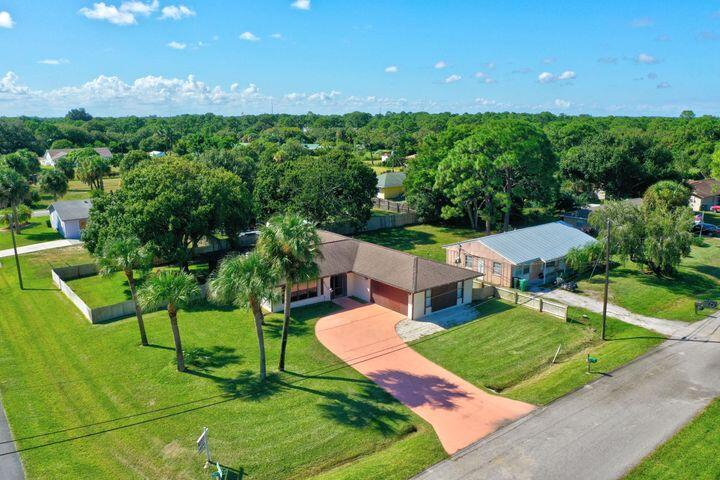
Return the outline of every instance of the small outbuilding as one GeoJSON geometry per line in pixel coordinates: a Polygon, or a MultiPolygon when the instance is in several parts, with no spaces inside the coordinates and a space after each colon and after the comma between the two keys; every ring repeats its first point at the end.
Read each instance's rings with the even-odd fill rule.
{"type": "Polygon", "coordinates": [[[445,245],[447,263],[478,272],[485,282],[503,287],[513,287],[513,279],[525,279],[530,286],[542,285],[555,281],[559,273],[564,272],[566,268],[564,260],[569,251],[574,248],[584,247],[597,241],[594,238],[565,222],[554,222],[445,245]]]}
{"type": "Polygon", "coordinates": [[[70,239],[80,239],[87,222],[92,204],[92,200],[75,200],[71,201],[60,201],[52,203],[49,208],[51,226],[60,233],[63,238],[70,239]]]}
{"type": "Polygon", "coordinates": [[[377,197],[381,199],[394,199],[403,196],[405,192],[404,182],[407,174],[400,172],[387,172],[378,176],[377,190],[377,197]]]}

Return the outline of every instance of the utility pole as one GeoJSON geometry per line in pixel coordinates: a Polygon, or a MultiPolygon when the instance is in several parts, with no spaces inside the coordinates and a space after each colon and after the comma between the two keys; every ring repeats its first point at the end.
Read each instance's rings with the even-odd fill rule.
{"type": "Polygon", "coordinates": [[[601,339],[604,340],[606,339],[606,328],[607,306],[608,300],[609,278],[610,247],[610,219],[607,219],[606,224],[606,244],[605,251],[606,255],[605,276],[604,294],[603,305],[602,324],[601,335],[601,339]]]}
{"type": "Polygon", "coordinates": [[[18,277],[20,289],[23,290],[24,288],[19,259],[17,249],[15,234],[15,230],[18,225],[17,218],[17,207],[13,205],[12,212],[13,217],[9,224],[11,234],[13,246],[14,254],[18,277]]]}

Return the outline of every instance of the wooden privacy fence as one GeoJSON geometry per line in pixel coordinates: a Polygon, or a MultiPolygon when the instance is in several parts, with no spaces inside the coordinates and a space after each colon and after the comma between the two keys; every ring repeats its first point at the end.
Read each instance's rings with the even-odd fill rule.
{"type": "Polygon", "coordinates": [[[371,217],[364,227],[359,230],[354,229],[352,225],[345,222],[341,222],[328,226],[327,229],[336,233],[346,235],[360,232],[371,231],[417,224],[419,221],[416,213],[412,212],[408,213],[402,213],[391,215],[376,215],[371,217]]]}
{"type": "Polygon", "coordinates": [[[398,213],[414,213],[414,211],[409,207],[407,203],[378,198],[379,197],[373,197],[372,200],[374,207],[380,209],[398,213]]]}
{"type": "MultiPolygon", "coordinates": [[[[547,300],[539,296],[507,288],[497,287],[485,284],[481,284],[483,289],[492,288],[495,292],[495,296],[503,300],[543,313],[567,320],[567,305],[551,300],[547,300]]],[[[473,300],[475,300],[475,289],[473,289],[473,300]]],[[[488,295],[483,298],[487,298],[492,295],[488,295]]],[[[478,295],[478,300],[482,299],[478,295]]]]}

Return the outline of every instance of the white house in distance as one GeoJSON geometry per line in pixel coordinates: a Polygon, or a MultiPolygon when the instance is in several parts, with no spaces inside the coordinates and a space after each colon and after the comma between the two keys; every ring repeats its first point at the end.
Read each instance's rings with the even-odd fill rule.
{"type": "MultiPolygon", "coordinates": [[[[68,155],[69,153],[78,149],[70,148],[72,149],[54,149],[46,150],[43,156],[40,161],[43,166],[54,167],[57,160],[68,155]]],[[[94,150],[102,157],[108,159],[112,158],[112,152],[107,148],[104,147],[94,148],[94,150]]]]}
{"type": "Polygon", "coordinates": [[[59,232],[65,239],[80,239],[82,231],[85,227],[92,204],[92,200],[75,200],[71,201],[60,201],[52,203],[49,208],[51,226],[59,232]]]}
{"type": "Polygon", "coordinates": [[[702,180],[692,180],[688,182],[692,190],[689,203],[692,210],[697,212],[710,210],[712,206],[720,205],[720,180],[712,179],[706,179],[702,180]]]}
{"type": "MultiPolygon", "coordinates": [[[[318,229],[321,240],[320,252],[322,256],[318,258],[319,278],[291,286],[291,307],[297,307],[330,300],[340,297],[351,296],[365,302],[375,303],[413,319],[421,318],[433,312],[465,304],[471,303],[473,279],[481,275],[476,272],[426,259],[378,245],[318,229]]],[[[277,312],[283,309],[282,294],[277,301],[264,301],[263,306],[266,310],[277,312]]],[[[281,284],[279,288],[281,293],[285,285],[281,284]]]]}

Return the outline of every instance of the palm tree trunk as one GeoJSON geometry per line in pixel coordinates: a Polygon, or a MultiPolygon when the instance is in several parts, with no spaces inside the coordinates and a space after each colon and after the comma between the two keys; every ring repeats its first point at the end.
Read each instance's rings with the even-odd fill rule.
{"type": "Polygon", "coordinates": [[[13,216],[12,220],[9,224],[11,234],[15,260],[20,289],[23,290],[24,288],[19,257],[17,251],[17,245],[15,237],[15,228],[17,216],[17,210],[16,206],[13,206],[13,216]]]}
{"type": "Polygon", "coordinates": [[[185,370],[184,358],[181,341],[179,329],[177,321],[177,311],[173,304],[168,305],[168,313],[174,338],[175,347],[177,359],[177,368],[179,372],[184,372],[185,370]]]}
{"type": "Polygon", "coordinates": [[[284,319],[281,338],[281,349],[280,353],[279,366],[278,368],[281,372],[285,370],[285,361],[287,341],[289,333],[290,318],[291,310],[291,286],[290,279],[287,279],[286,282],[284,296],[284,319]]]}
{"type": "Polygon", "coordinates": [[[125,272],[127,277],[132,299],[134,304],[138,326],[140,333],[141,339],[141,343],[143,346],[147,346],[148,342],[143,319],[142,314],[142,310],[139,305],[137,300],[136,289],[136,284],[132,270],[130,270],[125,272]]]}
{"type": "Polygon", "coordinates": [[[254,318],[259,349],[260,371],[261,380],[266,380],[266,359],[264,341],[264,335],[262,327],[263,323],[263,314],[258,302],[254,301],[250,303],[254,318]]]}

